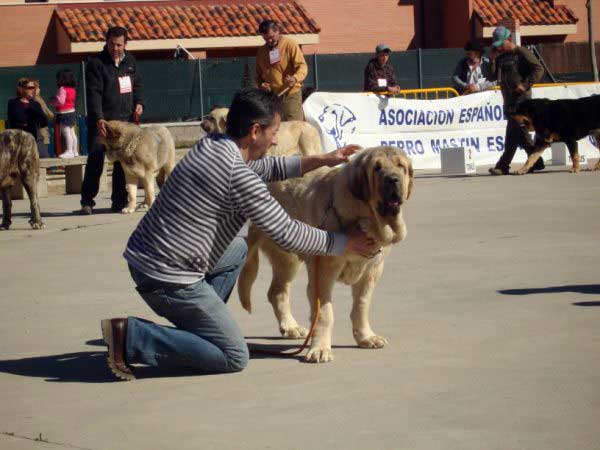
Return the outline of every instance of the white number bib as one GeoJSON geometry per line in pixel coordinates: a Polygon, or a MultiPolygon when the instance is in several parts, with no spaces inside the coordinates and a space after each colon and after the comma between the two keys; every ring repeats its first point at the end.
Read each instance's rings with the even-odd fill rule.
{"type": "Polygon", "coordinates": [[[272,65],[277,63],[280,62],[280,58],[279,49],[277,48],[269,52],[269,56],[270,64],[272,65]]]}
{"type": "Polygon", "coordinates": [[[131,77],[129,76],[123,76],[118,78],[119,82],[119,93],[122,94],[131,93],[132,91],[132,86],[131,77]]]}

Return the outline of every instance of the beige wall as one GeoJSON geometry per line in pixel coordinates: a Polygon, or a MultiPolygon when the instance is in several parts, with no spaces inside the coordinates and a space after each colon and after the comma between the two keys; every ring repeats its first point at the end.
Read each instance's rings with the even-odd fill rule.
{"type": "Polygon", "coordinates": [[[306,54],[319,53],[350,53],[373,52],[376,45],[380,42],[384,42],[394,50],[404,50],[414,47],[413,42],[415,38],[415,8],[418,1],[376,0],[371,0],[367,2],[363,0],[298,0],[315,20],[321,28],[319,45],[309,45],[303,46],[303,50],[306,54]]]}
{"type": "MultiPolygon", "coordinates": [[[[588,41],[588,27],[587,10],[586,6],[587,0],[554,0],[557,5],[567,5],[579,19],[577,26],[577,34],[567,36],[566,42],[575,42],[588,41]]],[[[595,40],[600,40],[600,1],[594,0],[594,22],[595,40]]]]}
{"type": "Polygon", "coordinates": [[[2,42],[2,52],[0,56],[0,66],[29,66],[40,62],[40,56],[44,50],[51,50],[47,47],[56,47],[56,38],[52,32],[55,27],[50,27],[54,6],[41,4],[29,4],[13,6],[0,6],[0,42],[2,42]]]}
{"type": "Polygon", "coordinates": [[[443,22],[442,33],[442,39],[440,47],[449,48],[460,48],[464,46],[466,42],[470,40],[471,32],[470,18],[471,16],[470,0],[439,0],[441,11],[440,11],[443,22]]]}
{"type": "MultiPolygon", "coordinates": [[[[322,28],[319,45],[306,45],[302,47],[306,54],[317,54],[373,52],[376,43],[384,42],[397,51],[418,48],[423,38],[429,47],[462,47],[469,37],[471,29],[472,0],[371,0],[367,2],[359,0],[298,0],[322,28]],[[426,36],[420,35],[421,23],[420,14],[422,2],[427,12],[426,36]]],[[[52,15],[55,6],[50,4],[27,4],[10,6],[0,5],[0,40],[3,50],[0,56],[0,67],[32,65],[46,63],[57,63],[81,60],[81,55],[67,56],[57,56],[56,27],[52,15]]],[[[567,4],[579,18],[577,35],[568,35],[566,42],[587,41],[587,17],[586,0],[555,0],[557,4],[567,4]]],[[[595,4],[596,39],[600,38],[600,2],[595,4]]],[[[234,56],[232,51],[210,51],[208,56],[234,56]]],[[[205,52],[194,52],[201,58],[205,52]]],[[[141,53],[140,59],[145,59],[141,53]]]]}

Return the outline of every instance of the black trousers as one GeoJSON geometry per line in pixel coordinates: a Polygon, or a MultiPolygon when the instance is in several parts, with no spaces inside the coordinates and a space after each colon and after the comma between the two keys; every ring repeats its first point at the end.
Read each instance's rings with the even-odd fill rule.
{"type": "MultiPolygon", "coordinates": [[[[88,157],[81,189],[81,206],[95,206],[94,198],[98,195],[100,180],[104,168],[105,154],[104,148],[96,144],[98,133],[97,127],[89,127],[87,137],[88,157]]],[[[116,161],[113,165],[112,184],[112,193],[111,198],[113,206],[119,209],[127,204],[127,193],[124,173],[120,163],[116,161]]]]}
{"type": "MultiPolygon", "coordinates": [[[[505,172],[509,172],[510,165],[518,147],[524,147],[524,145],[527,141],[528,137],[526,133],[515,120],[508,116],[507,125],[504,144],[505,144],[504,151],[501,156],[495,167],[505,172]]],[[[533,167],[534,170],[540,170],[544,168],[544,164],[541,156],[536,162],[533,167]]]]}

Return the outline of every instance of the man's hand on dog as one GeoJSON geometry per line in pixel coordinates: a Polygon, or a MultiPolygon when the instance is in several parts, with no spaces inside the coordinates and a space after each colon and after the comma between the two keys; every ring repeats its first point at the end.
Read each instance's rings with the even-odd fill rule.
{"type": "Polygon", "coordinates": [[[268,92],[271,92],[271,87],[269,83],[267,82],[263,82],[262,84],[261,82],[260,88],[268,92]]]}
{"type": "Polygon", "coordinates": [[[344,163],[349,161],[349,157],[361,149],[361,147],[354,144],[350,144],[333,151],[325,154],[323,157],[326,161],[326,166],[333,167],[339,164],[344,163]]]}
{"type": "Polygon", "coordinates": [[[102,119],[99,119],[97,122],[97,127],[99,135],[105,138],[107,137],[107,130],[106,126],[107,124],[106,120],[102,119]]]}
{"type": "Polygon", "coordinates": [[[345,251],[347,253],[351,253],[360,255],[364,257],[371,258],[379,253],[380,249],[372,238],[368,237],[364,231],[357,227],[353,227],[348,230],[346,235],[347,239],[345,251]]]}
{"type": "Polygon", "coordinates": [[[361,147],[357,145],[351,144],[325,154],[304,156],[301,159],[301,170],[303,175],[311,171],[324,166],[332,167],[347,162],[352,154],[361,149],[361,147]]]}

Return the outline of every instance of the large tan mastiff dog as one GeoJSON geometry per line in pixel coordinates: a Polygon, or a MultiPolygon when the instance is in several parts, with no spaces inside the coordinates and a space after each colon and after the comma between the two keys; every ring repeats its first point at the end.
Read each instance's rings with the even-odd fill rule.
{"type": "Polygon", "coordinates": [[[369,309],[373,291],[383,272],[384,262],[392,244],[402,241],[406,235],[406,228],[402,215],[402,205],[409,199],[413,184],[413,171],[410,159],[395,147],[378,147],[360,151],[349,163],[332,169],[324,167],[299,178],[269,185],[270,191],[292,217],[328,231],[342,231],[358,226],[377,242],[381,250],[373,255],[320,256],[318,264],[316,256],[292,254],[275,245],[268,237],[255,227],[251,228],[248,239],[248,258],[238,280],[238,290],[242,306],[251,312],[251,287],[256,278],[259,264],[259,248],[266,254],[272,266],[273,276],[268,295],[282,335],[289,338],[306,338],[307,330],[299,325],[292,315],[289,300],[290,286],[302,262],[306,262],[309,278],[308,295],[313,315],[318,294],[321,302],[321,312],[306,360],[310,362],[327,362],[333,359],[331,347],[333,321],[332,292],[335,281],[339,281],[352,286],[353,305],[351,315],[354,338],[361,348],[380,348],[386,345],[387,340],[373,331],[369,322],[369,309]],[[320,293],[316,291],[315,280],[319,276],[320,293]]]}
{"type": "MultiPolygon", "coordinates": [[[[268,156],[286,156],[294,154],[311,155],[321,153],[321,143],[318,131],[315,127],[304,121],[287,121],[280,124],[280,128],[277,134],[277,145],[270,148],[268,152],[268,156]]],[[[201,125],[205,132],[210,133],[226,133],[226,120],[229,108],[214,108],[205,118],[201,125]]]]}
{"type": "Polygon", "coordinates": [[[136,204],[138,179],[142,181],[145,192],[145,199],[138,209],[147,209],[151,207],[155,199],[155,188],[154,184],[155,178],[160,187],[172,171],[175,165],[175,148],[174,141],[167,127],[157,125],[143,128],[131,123],[119,121],[108,121],[106,126],[107,136],[98,138],[98,143],[106,147],[106,156],[111,161],[119,161],[122,165],[126,181],[128,196],[128,204],[121,212],[125,214],[136,212],[136,204]]]}

